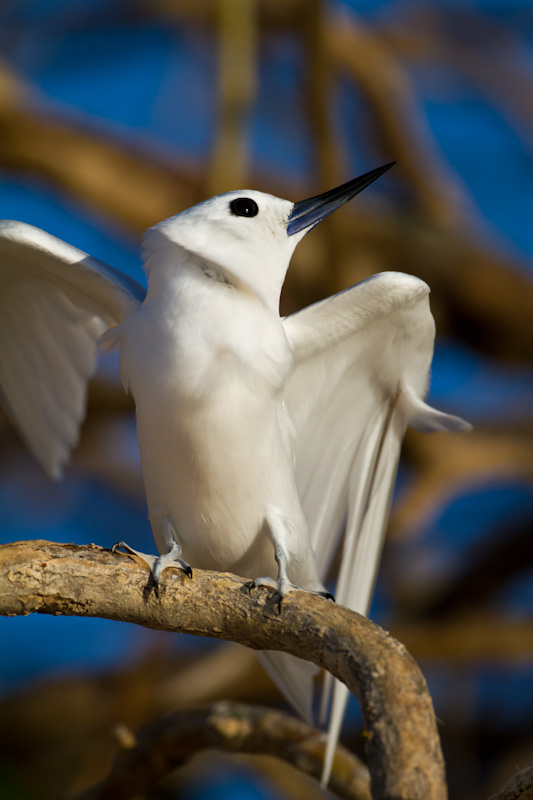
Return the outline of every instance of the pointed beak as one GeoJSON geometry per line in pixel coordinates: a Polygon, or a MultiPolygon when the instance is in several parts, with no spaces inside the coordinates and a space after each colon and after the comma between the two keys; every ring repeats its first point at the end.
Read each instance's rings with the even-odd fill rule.
{"type": "Polygon", "coordinates": [[[368,186],[394,165],[397,162],[391,162],[327,192],[295,203],[287,222],[287,234],[290,236],[303,231],[307,232],[368,186]]]}

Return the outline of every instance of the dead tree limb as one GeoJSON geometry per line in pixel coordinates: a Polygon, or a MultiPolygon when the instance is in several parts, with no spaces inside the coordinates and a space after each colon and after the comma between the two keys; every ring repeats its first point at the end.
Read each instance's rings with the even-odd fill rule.
{"type": "Polygon", "coordinates": [[[94,546],[63,545],[42,541],[31,541],[0,546],[0,613],[7,616],[40,613],[98,617],[133,622],[151,628],[233,640],[255,649],[278,649],[312,661],[342,680],[360,700],[365,725],[372,794],[375,800],[444,800],[446,793],[443,761],[432,704],[423,675],[404,647],[371,621],[327,600],[298,592],[285,599],[281,614],[271,592],[260,590],[249,593],[244,580],[230,574],[196,570],[191,581],[173,569],[164,572],[159,598],[147,582],[146,571],[130,556],[115,554],[94,546]]]}

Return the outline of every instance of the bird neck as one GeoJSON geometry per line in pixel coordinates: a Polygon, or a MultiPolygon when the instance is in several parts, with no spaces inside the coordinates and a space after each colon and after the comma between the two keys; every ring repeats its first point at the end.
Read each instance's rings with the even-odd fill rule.
{"type": "Polygon", "coordinates": [[[280,289],[259,274],[250,274],[250,269],[243,270],[246,276],[240,276],[238,267],[231,268],[190,251],[171,242],[159,244],[156,250],[151,251],[145,248],[145,261],[144,268],[148,278],[149,296],[170,299],[186,290],[216,292],[221,302],[225,294],[236,292],[258,302],[270,313],[279,318],[280,289]]]}

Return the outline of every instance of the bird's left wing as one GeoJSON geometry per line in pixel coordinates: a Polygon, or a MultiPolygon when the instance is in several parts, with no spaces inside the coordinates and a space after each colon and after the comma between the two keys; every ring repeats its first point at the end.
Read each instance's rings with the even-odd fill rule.
{"type": "Polygon", "coordinates": [[[57,479],[75,441],[85,408],[86,383],[96,366],[98,339],[104,331],[126,318],[144,299],[145,290],[133,280],[119,271],[33,226],[20,222],[0,220],[0,397],[31,451],[49,475],[57,479]]]}
{"type": "MultiPolygon", "coordinates": [[[[342,542],[341,563],[335,594],[338,602],[366,615],[371,599],[387,521],[401,443],[407,424],[422,430],[466,430],[469,426],[463,420],[436,411],[423,402],[428,386],[435,331],[434,321],[428,306],[429,287],[416,277],[394,272],[380,274],[284,319],[284,327],[295,356],[295,369],[284,397],[295,428],[295,473],[300,498],[323,581],[342,542]]],[[[336,683],[330,722],[330,737],[325,772],[328,776],[348,694],[346,687],[336,683]]]]}

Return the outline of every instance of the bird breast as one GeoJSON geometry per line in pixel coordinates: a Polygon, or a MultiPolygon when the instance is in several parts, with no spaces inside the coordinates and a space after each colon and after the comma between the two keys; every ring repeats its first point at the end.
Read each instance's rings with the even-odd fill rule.
{"type": "Polygon", "coordinates": [[[194,305],[177,303],[173,309],[160,303],[156,311],[148,301],[122,327],[120,334],[122,379],[135,398],[139,447],[152,526],[159,549],[167,549],[160,528],[161,519],[169,514],[183,546],[184,556],[199,566],[231,567],[246,555],[255,538],[265,538],[265,519],[269,507],[283,505],[287,489],[293,492],[292,457],[292,426],[283,402],[283,389],[293,369],[292,354],[280,322],[252,298],[230,298],[229,304],[218,303],[214,297],[207,308],[200,297],[194,305]]]}

